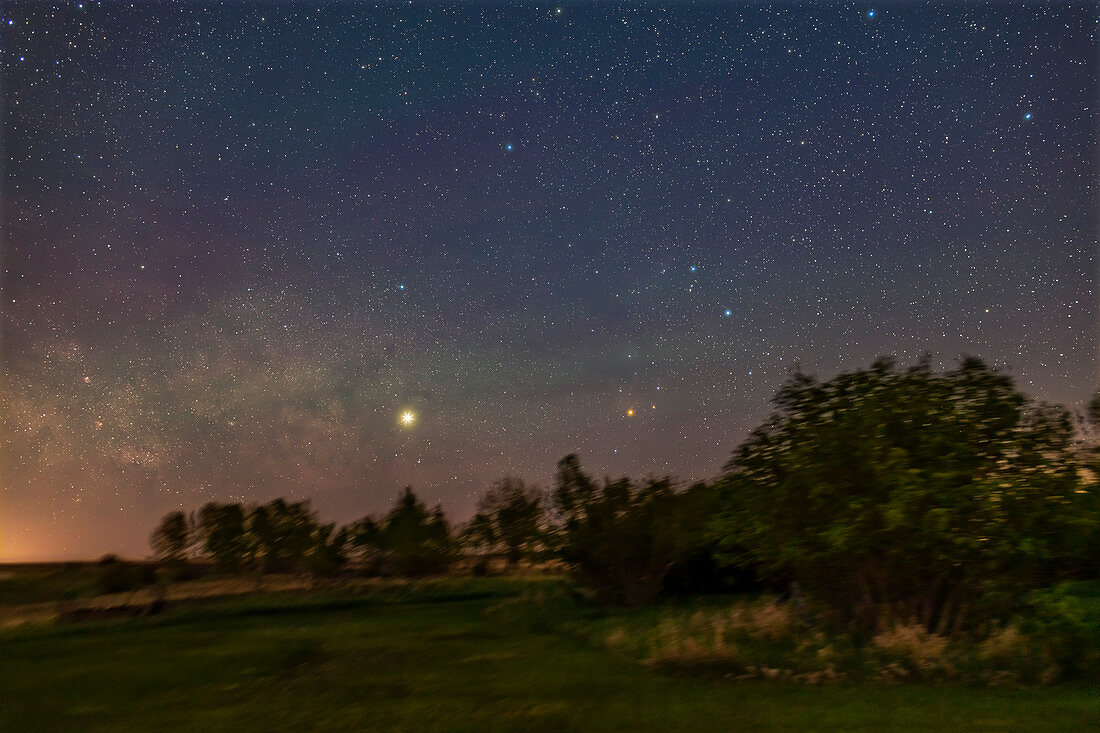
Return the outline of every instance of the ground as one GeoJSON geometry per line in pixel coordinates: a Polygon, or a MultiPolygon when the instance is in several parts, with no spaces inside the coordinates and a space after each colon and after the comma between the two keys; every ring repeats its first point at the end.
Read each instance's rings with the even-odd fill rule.
{"type": "Polygon", "coordinates": [[[1,632],[0,730],[313,730],[457,731],[878,730],[1100,730],[1100,702],[1094,689],[1080,683],[1022,690],[908,685],[807,685],[657,673],[578,636],[515,621],[495,609],[522,584],[471,579],[375,589],[273,592],[182,603],[157,616],[78,623],[27,623],[1,632]]]}

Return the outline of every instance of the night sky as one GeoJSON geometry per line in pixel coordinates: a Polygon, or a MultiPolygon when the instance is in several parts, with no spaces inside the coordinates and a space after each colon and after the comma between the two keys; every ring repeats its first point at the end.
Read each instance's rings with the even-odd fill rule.
{"type": "Polygon", "coordinates": [[[509,472],[548,486],[557,460],[571,451],[595,474],[672,474],[685,481],[716,476],[732,450],[770,411],[769,400],[796,364],[825,378],[890,354],[907,364],[927,352],[945,366],[967,352],[1007,370],[1036,398],[1080,407],[1097,383],[1097,5],[840,5],[386,4],[382,5],[3,3],[3,361],[0,559],[146,555],[148,534],[163,513],[216,500],[311,499],[324,518],[343,521],[386,510],[403,484],[464,520],[487,484],[509,472]]]}

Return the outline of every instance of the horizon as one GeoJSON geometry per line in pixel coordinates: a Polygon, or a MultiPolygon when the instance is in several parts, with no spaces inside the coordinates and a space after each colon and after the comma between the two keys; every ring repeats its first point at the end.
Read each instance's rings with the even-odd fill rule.
{"type": "MultiPolygon", "coordinates": [[[[112,554],[125,561],[143,561],[156,562],[153,550],[147,546],[144,553],[125,552],[107,549],[100,553],[85,558],[38,555],[8,556],[0,555],[0,565],[82,563],[93,564],[112,554]]],[[[289,502],[308,501],[313,509],[318,511],[321,521],[334,521],[339,526],[346,526],[363,517],[383,517],[392,506],[402,489],[408,487],[416,491],[416,487],[406,485],[397,489],[386,506],[348,517],[329,517],[314,504],[314,500],[310,497],[284,496],[258,497],[242,503],[246,506],[253,506],[275,498],[285,499],[289,502]]],[[[683,489],[697,482],[711,482],[721,477],[721,470],[710,476],[685,478],[672,474],[596,474],[607,480],[622,477],[637,479],[652,476],[669,478],[677,489],[683,489]]],[[[457,526],[467,521],[473,514],[473,510],[462,516],[457,517],[444,506],[444,511],[451,526],[457,526]]],[[[540,483],[531,483],[532,488],[548,491],[553,482],[547,481],[540,483]]],[[[1084,413],[1084,403],[1066,407],[1079,415],[1084,413]]],[[[194,514],[200,507],[180,507],[186,514],[194,514]]],[[[430,506],[443,505],[443,501],[435,501],[420,496],[430,506]]],[[[1029,402],[1036,405],[1042,403],[1040,399],[1029,396],[1029,402]]],[[[216,497],[210,501],[219,501],[216,497]]]]}

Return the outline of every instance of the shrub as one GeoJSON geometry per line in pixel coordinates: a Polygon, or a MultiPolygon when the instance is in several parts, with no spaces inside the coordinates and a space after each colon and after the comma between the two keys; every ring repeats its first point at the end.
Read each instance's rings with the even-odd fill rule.
{"type": "Polygon", "coordinates": [[[833,620],[845,627],[873,635],[883,618],[916,619],[932,634],[974,629],[986,620],[1009,615],[1029,589],[1043,586],[1070,570],[1077,552],[1072,517],[1087,510],[1088,494],[1077,491],[1080,483],[1071,416],[1064,408],[1030,405],[1009,379],[975,359],[965,359],[956,370],[934,374],[926,361],[903,372],[887,359],[824,383],[799,372],[776,395],[777,412],[735,451],[723,480],[724,506],[712,529],[728,553],[757,562],[774,577],[792,579],[829,608],[833,620]]]}
{"type": "Polygon", "coordinates": [[[1037,594],[1030,617],[1021,616],[1006,624],[989,624],[984,631],[950,636],[932,633],[919,623],[886,623],[866,641],[845,632],[827,633],[804,621],[790,603],[776,603],[767,599],[702,610],[669,609],[658,615],[635,614],[621,618],[594,638],[599,642],[650,667],[715,672],[742,678],[770,678],[812,684],[850,680],[903,681],[955,681],[987,685],[1051,684],[1069,676],[1095,675],[1100,669],[1096,625],[1080,615],[1076,602],[1056,590],[1037,594]]]}
{"type": "Polygon", "coordinates": [[[873,637],[872,642],[880,659],[880,673],[885,679],[906,678],[927,679],[955,677],[958,669],[949,650],[949,641],[946,637],[928,632],[921,624],[898,624],[882,630],[873,637]]]}
{"type": "Polygon", "coordinates": [[[558,539],[560,557],[570,565],[577,579],[596,593],[601,600],[636,605],[652,600],[660,591],[668,572],[689,550],[694,534],[690,531],[684,497],[675,492],[669,479],[652,479],[636,485],[628,477],[599,484],[584,474],[575,455],[568,455],[559,462],[553,502],[563,522],[558,539]]]}
{"type": "Polygon", "coordinates": [[[1044,671],[1049,675],[1064,676],[1074,676],[1091,671],[1095,671],[1100,664],[1100,625],[1096,619],[1090,620],[1082,601],[1069,593],[1065,584],[1053,588],[1035,592],[1030,596],[1028,612],[1020,616],[1016,622],[1022,633],[1032,638],[1038,650],[1037,655],[1050,666],[1044,671]]]}
{"type": "Polygon", "coordinates": [[[97,578],[96,588],[99,593],[106,594],[119,593],[132,591],[157,583],[156,566],[124,562],[116,558],[109,562],[100,562],[101,570],[97,578]]]}

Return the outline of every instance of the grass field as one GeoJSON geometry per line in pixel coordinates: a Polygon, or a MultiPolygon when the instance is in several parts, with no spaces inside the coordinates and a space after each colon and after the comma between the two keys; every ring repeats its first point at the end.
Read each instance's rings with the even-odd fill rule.
{"type": "MultiPolygon", "coordinates": [[[[369,592],[294,592],[188,602],[155,617],[70,624],[26,624],[0,634],[0,730],[390,730],[394,731],[795,730],[1100,730],[1100,697],[1083,683],[1045,688],[1003,689],[909,685],[809,686],[775,682],[661,674],[583,640],[583,636],[511,619],[498,611],[502,598],[540,581],[464,580],[376,588],[369,592]]],[[[608,619],[591,620],[594,629],[608,619]]]]}

